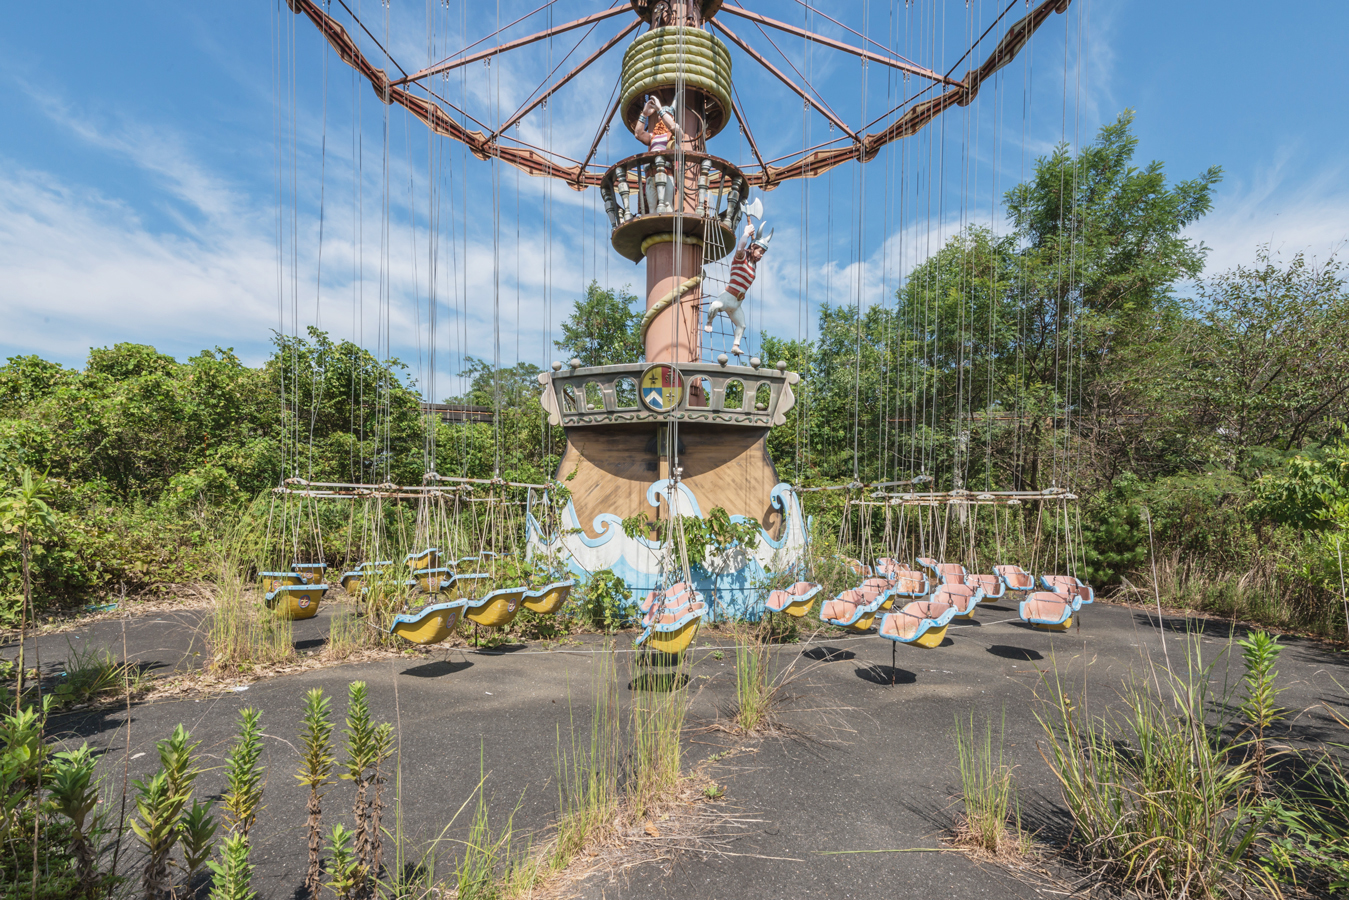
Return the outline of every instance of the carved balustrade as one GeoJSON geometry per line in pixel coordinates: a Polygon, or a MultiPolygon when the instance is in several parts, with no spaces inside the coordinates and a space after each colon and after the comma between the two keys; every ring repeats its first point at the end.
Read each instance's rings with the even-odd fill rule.
{"type": "Polygon", "coordinates": [[[638,263],[644,255],[642,242],[652,235],[675,232],[675,215],[683,215],[682,234],[704,241],[704,261],[719,259],[731,251],[748,194],[747,182],[737,167],[717,157],[695,152],[676,154],[673,150],[661,153],[643,153],[623,159],[607,171],[599,187],[611,225],[613,246],[620,254],[638,263]]]}
{"type": "Polygon", "coordinates": [[[643,405],[638,393],[642,376],[651,364],[644,363],[591,367],[565,367],[555,362],[554,371],[541,373],[537,378],[545,389],[540,399],[553,425],[580,426],[646,422],[663,423],[675,418],[682,422],[713,422],[728,425],[766,428],[783,424],[796,399],[791,387],[800,380],[798,373],[787,371],[785,362],[775,368],[725,365],[714,363],[684,363],[677,366],[684,382],[684,399],[672,410],[656,412],[643,405]]]}

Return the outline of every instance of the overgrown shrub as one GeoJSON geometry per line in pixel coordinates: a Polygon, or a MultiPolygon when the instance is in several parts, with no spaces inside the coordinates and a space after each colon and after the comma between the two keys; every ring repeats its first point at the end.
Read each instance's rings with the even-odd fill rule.
{"type": "Polygon", "coordinates": [[[630,591],[625,581],[610,570],[601,570],[592,574],[580,588],[579,607],[583,619],[596,630],[612,632],[626,625],[635,613],[630,591]]]}

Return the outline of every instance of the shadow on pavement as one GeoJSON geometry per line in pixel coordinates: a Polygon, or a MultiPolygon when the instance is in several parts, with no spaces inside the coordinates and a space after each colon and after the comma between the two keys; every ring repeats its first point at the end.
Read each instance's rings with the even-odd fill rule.
{"type": "Polygon", "coordinates": [[[866,667],[860,667],[855,670],[857,677],[872,684],[884,686],[898,685],[915,683],[917,679],[916,674],[910,671],[887,665],[875,665],[866,667]]]}
{"type": "Polygon", "coordinates": [[[1037,661],[1045,659],[1042,654],[1032,649],[1002,645],[993,645],[988,648],[987,652],[1004,659],[1024,661],[1037,661]]]}
{"type": "Polygon", "coordinates": [[[473,666],[472,662],[465,660],[455,662],[445,659],[426,663],[403,670],[400,674],[418,678],[435,678],[453,674],[463,671],[473,666]]]}
{"type": "Polygon", "coordinates": [[[837,648],[823,646],[813,648],[803,651],[802,656],[815,661],[831,662],[852,660],[857,656],[854,652],[837,648]]]}

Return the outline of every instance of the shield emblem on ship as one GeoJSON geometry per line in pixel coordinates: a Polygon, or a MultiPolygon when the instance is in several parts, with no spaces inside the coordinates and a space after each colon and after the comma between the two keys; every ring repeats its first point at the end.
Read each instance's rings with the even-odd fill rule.
{"type": "Polygon", "coordinates": [[[664,364],[657,364],[647,368],[642,376],[639,390],[642,403],[652,412],[665,412],[675,409],[683,399],[684,391],[683,377],[675,367],[664,364]]]}

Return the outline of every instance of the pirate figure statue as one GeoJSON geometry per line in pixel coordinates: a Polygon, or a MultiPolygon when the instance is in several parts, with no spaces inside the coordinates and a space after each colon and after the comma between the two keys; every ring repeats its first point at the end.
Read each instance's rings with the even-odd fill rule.
{"type": "Polygon", "coordinates": [[[673,137],[682,139],[683,133],[674,119],[674,106],[663,106],[655,96],[648,99],[636,124],[634,135],[638,141],[648,146],[649,152],[656,153],[664,153],[668,151],[673,137]]]}
{"type": "Polygon", "coordinates": [[[761,238],[755,236],[762,230],[762,220],[758,230],[748,214],[746,224],[737,243],[730,267],[730,277],[725,291],[708,307],[705,331],[710,333],[713,329],[712,323],[717,313],[724,313],[734,325],[733,353],[738,356],[742,354],[740,343],[747,326],[747,321],[742,306],[746,293],[756,277],[756,266],[766,253],[772,237],[772,232],[761,238]]]}

